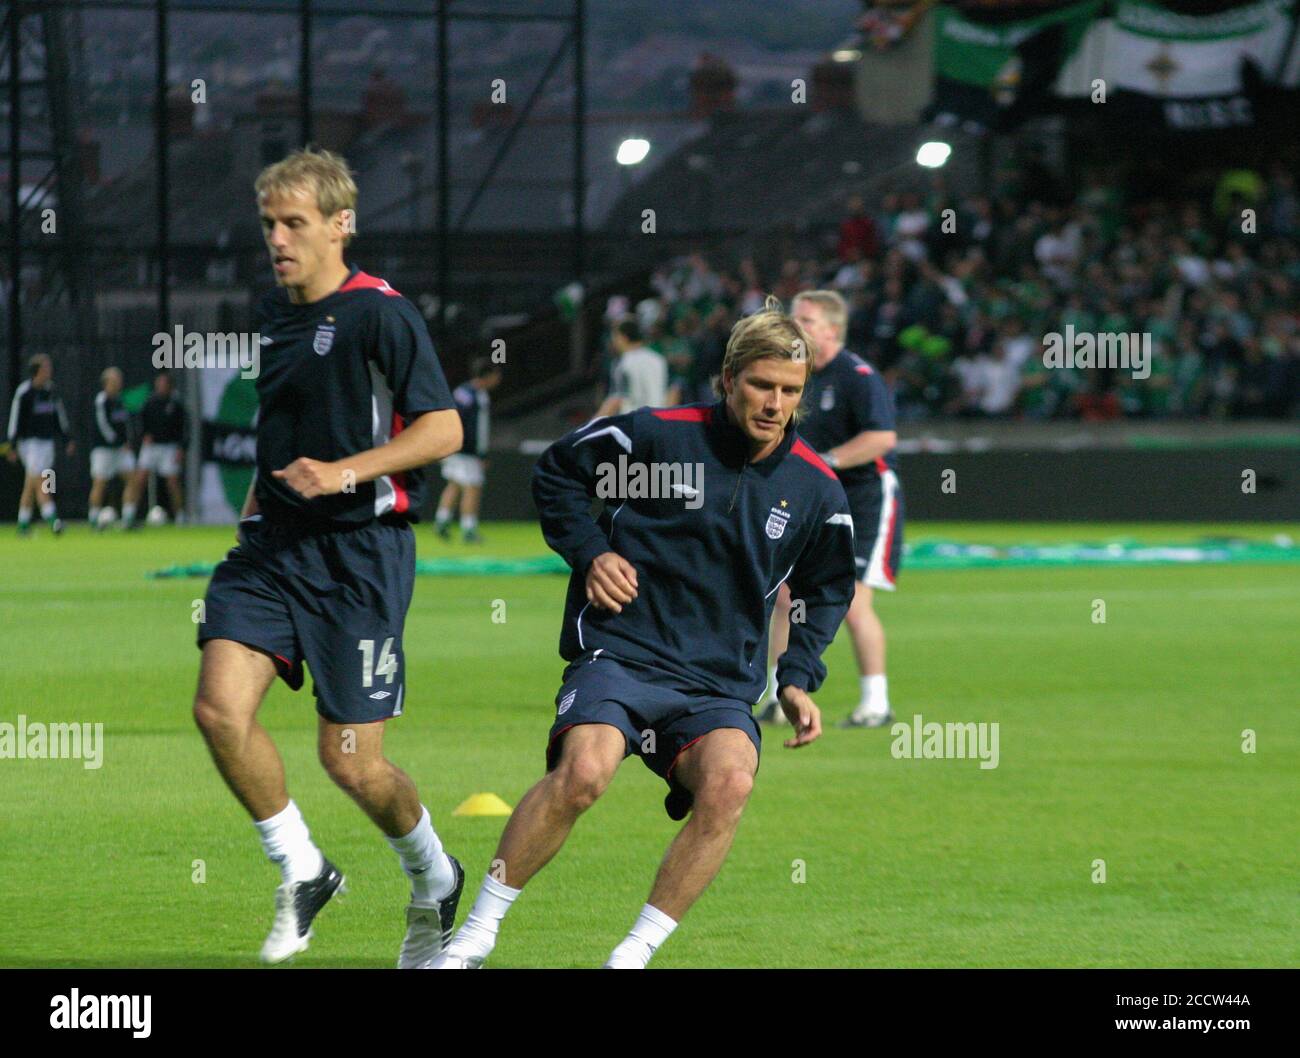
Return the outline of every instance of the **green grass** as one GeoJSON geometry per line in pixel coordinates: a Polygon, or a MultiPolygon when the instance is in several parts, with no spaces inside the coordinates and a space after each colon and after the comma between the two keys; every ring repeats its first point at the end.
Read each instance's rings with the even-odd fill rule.
{"type": "MultiPolygon", "coordinates": [[[[656,958],[657,967],[752,966],[1298,966],[1297,841],[1300,578],[1293,566],[1203,566],[904,572],[901,592],[878,603],[889,634],[891,698],[899,717],[1000,723],[1000,767],[986,771],[970,760],[894,760],[889,731],[829,731],[817,745],[791,753],[769,734],[756,789],[723,872],[656,958]],[[1257,753],[1241,752],[1245,728],[1256,731],[1257,753]],[[1096,598],[1106,600],[1107,623],[1091,622],[1096,598]],[[1106,884],[1093,884],[1093,860],[1105,860],[1106,884]],[[806,882],[792,882],[795,860],[805,863],[806,882]]],[[[150,568],[221,558],[232,531],[192,528],[95,537],[77,525],[62,539],[0,537],[0,605],[5,615],[0,721],[103,721],[104,767],[86,771],[78,761],[0,760],[0,966],[251,966],[269,923],[276,871],[264,860],[251,825],[214,771],[188,712],[198,665],[190,609],[204,581],[145,579],[150,568]],[[194,860],[205,862],[206,882],[192,882],[194,860]]],[[[472,888],[487,867],[503,820],[454,818],[450,811],[471,792],[494,791],[513,805],[539,775],[562,663],[556,653],[564,578],[419,579],[407,628],[408,714],[388,728],[390,756],[414,777],[446,845],[468,865],[472,888]],[[506,622],[492,623],[493,600],[506,600],[506,622]]],[[[491,964],[503,967],[598,966],[632,922],[675,826],[662,811],[662,782],[631,759],[555,861],[530,884],[508,919],[491,964]]],[[[325,912],[300,966],[391,966],[401,936],[405,883],[385,842],[315,763],[313,700],[276,684],[260,715],[285,756],[291,790],[324,850],[349,874],[351,892],[325,912]]],[[[939,525],[911,527],[910,535],[1001,543],[1125,537],[1161,541],[1230,532],[1263,537],[1295,526],[939,525]]],[[[856,672],[844,633],[827,652],[831,675],[817,699],[832,723],[856,701],[856,672]]],[[[486,554],[543,554],[535,527],[487,525],[486,554]]],[[[419,529],[420,556],[469,552],[419,529]]]]}

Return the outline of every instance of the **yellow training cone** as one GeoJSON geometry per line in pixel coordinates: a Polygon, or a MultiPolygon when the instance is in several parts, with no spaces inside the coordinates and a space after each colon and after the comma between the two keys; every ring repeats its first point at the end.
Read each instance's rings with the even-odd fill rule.
{"type": "Polygon", "coordinates": [[[494,793],[478,793],[469,797],[456,808],[452,814],[456,816],[509,816],[513,809],[507,803],[494,793]]]}

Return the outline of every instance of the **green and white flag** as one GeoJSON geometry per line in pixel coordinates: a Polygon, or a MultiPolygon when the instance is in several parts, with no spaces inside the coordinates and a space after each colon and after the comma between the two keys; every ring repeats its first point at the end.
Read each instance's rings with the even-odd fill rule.
{"type": "Polygon", "coordinates": [[[1064,99],[1084,99],[1113,109],[1107,116],[1173,130],[1198,131],[1250,126],[1256,121],[1254,91],[1277,76],[1291,36],[1294,0],[1263,0],[1210,15],[1183,15],[1144,0],[1117,0],[1110,16],[1096,21],[1060,71],[1054,89],[1064,99]]]}
{"type": "Polygon", "coordinates": [[[935,97],[927,113],[929,120],[960,122],[982,128],[1009,128],[1036,112],[1052,108],[1051,86],[1065,61],[1079,45],[1102,6],[1102,0],[1085,0],[1032,17],[1011,20],[995,12],[966,14],[947,4],[936,8],[934,38],[935,97]]]}

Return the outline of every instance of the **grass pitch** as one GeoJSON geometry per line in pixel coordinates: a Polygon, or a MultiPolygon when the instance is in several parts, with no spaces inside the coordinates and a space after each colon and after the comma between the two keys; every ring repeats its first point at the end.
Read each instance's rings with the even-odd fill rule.
{"type": "MultiPolygon", "coordinates": [[[[998,722],[1000,765],[983,771],[974,760],[895,760],[891,732],[833,730],[811,748],[788,752],[769,728],[756,788],[725,869],[655,959],[655,967],[1300,966],[1296,872],[1300,573],[1294,565],[904,571],[899,593],[878,600],[889,637],[890,694],[899,720],[998,722]],[[1093,623],[1094,599],[1106,602],[1106,623],[1093,623]],[[1255,753],[1242,752],[1245,730],[1255,732],[1255,753]]],[[[0,669],[0,721],[103,722],[103,767],[88,771],[79,760],[0,760],[0,966],[251,966],[270,923],[277,872],[265,861],[250,823],[222,783],[189,716],[198,663],[191,612],[204,580],[147,580],[149,569],[219,559],[233,540],[231,529],[182,528],[96,536],[76,525],[62,538],[0,536],[4,661],[0,669]]],[[[471,793],[493,791],[513,805],[542,772],[544,741],[563,664],[556,653],[565,580],[558,577],[419,578],[407,627],[407,715],[389,726],[389,755],[413,776],[447,847],[463,860],[470,877],[462,918],[489,862],[503,819],[452,817],[452,809],[471,793]],[[505,623],[492,621],[495,600],[505,600],[505,623]]],[[[568,844],[516,902],[490,966],[597,967],[632,923],[675,826],[662,811],[663,784],[636,760],[627,760],[607,795],[580,821],[568,844]]],[[[285,758],[291,790],[321,847],[347,873],[351,892],[325,910],[299,966],[391,967],[402,935],[406,883],[381,836],[315,763],[313,699],[276,683],[260,714],[285,758]]],[[[1095,540],[1114,535],[1157,541],[1228,532],[1260,538],[1295,526],[969,525],[909,526],[909,535],[996,543],[1095,540]]],[[[533,525],[486,525],[483,549],[441,543],[427,525],[418,528],[419,554],[544,555],[545,546],[533,525]]],[[[843,632],[826,654],[831,676],[817,698],[830,727],[857,701],[852,649],[843,632]]]]}

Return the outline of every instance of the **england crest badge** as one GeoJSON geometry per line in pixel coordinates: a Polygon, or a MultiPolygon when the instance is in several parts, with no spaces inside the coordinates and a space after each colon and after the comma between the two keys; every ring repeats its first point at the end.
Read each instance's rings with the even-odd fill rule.
{"type": "Polygon", "coordinates": [[[322,323],[316,330],[313,341],[313,349],[316,354],[322,356],[326,355],[332,347],[336,329],[332,324],[322,323]]]}
{"type": "Polygon", "coordinates": [[[563,697],[558,705],[557,716],[566,712],[572,705],[576,698],[576,690],[573,690],[563,697]]]}
{"type": "Polygon", "coordinates": [[[833,409],[835,401],[835,391],[828,387],[822,391],[820,398],[820,410],[828,412],[833,409]]]}
{"type": "Polygon", "coordinates": [[[770,511],[765,527],[766,535],[771,539],[776,540],[782,537],[786,526],[790,518],[790,514],[774,506],[770,511]]]}

